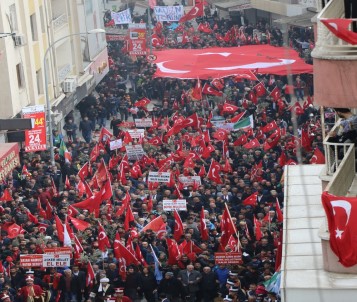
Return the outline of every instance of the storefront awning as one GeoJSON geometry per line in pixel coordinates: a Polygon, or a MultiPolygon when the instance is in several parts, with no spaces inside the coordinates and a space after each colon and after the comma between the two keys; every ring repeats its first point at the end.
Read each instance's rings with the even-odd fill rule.
{"type": "Polygon", "coordinates": [[[301,15],[286,17],[279,19],[273,21],[274,23],[291,25],[299,27],[309,27],[313,25],[311,19],[317,14],[314,12],[307,11],[307,12],[301,15]]]}
{"type": "Polygon", "coordinates": [[[19,156],[19,147],[17,143],[3,143],[5,144],[0,144],[0,182],[2,182],[8,175],[12,173],[13,169],[20,163],[19,156]]]}
{"type": "Polygon", "coordinates": [[[237,1],[237,0],[235,1],[231,1],[218,3],[214,3],[215,7],[216,7],[221,10],[228,11],[235,11],[247,9],[252,8],[250,1],[251,0],[241,0],[237,1]]]}

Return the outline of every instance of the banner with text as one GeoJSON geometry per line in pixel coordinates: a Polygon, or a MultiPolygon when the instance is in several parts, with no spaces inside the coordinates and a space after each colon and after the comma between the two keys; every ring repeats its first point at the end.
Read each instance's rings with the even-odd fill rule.
{"type": "Polygon", "coordinates": [[[140,23],[138,24],[129,24],[129,35],[128,46],[129,54],[132,55],[140,55],[138,56],[146,55],[146,24],[144,23],[140,23]]]}
{"type": "Polygon", "coordinates": [[[43,254],[43,261],[42,266],[45,267],[66,267],[70,266],[70,256],[67,254],[43,254]]]}
{"type": "Polygon", "coordinates": [[[240,252],[218,252],[214,254],[215,260],[215,264],[241,264],[242,262],[242,253],[240,252]]]}
{"type": "Polygon", "coordinates": [[[144,137],[145,133],[144,135],[145,130],[143,129],[131,129],[133,130],[128,130],[128,132],[133,139],[136,139],[144,137]]]}
{"type": "Polygon", "coordinates": [[[179,176],[179,182],[182,183],[184,187],[191,186],[193,186],[196,181],[196,184],[201,185],[201,177],[199,176],[179,176]]]}
{"type": "Polygon", "coordinates": [[[154,182],[169,183],[170,179],[171,172],[149,172],[148,181],[150,182],[154,182]]]}
{"type": "Polygon", "coordinates": [[[129,8],[125,10],[120,12],[111,12],[111,17],[113,21],[114,19],[115,24],[128,24],[132,23],[131,13],[129,8]]]}
{"type": "Polygon", "coordinates": [[[32,152],[39,151],[47,149],[46,142],[46,127],[45,110],[43,105],[37,105],[35,106],[26,107],[22,109],[22,114],[23,118],[28,118],[32,119],[33,123],[33,129],[25,131],[25,152],[32,152]]]}
{"type": "Polygon", "coordinates": [[[152,119],[150,118],[143,118],[141,119],[136,119],[134,120],[136,125],[136,127],[141,128],[152,127],[153,123],[152,124],[152,119]]]}
{"type": "Polygon", "coordinates": [[[117,139],[119,140],[110,141],[110,150],[115,150],[121,148],[122,148],[123,144],[122,143],[122,139],[117,139]]]}
{"type": "Polygon", "coordinates": [[[41,254],[32,254],[30,255],[20,255],[20,266],[24,268],[38,267],[42,267],[43,261],[43,255],[41,254]]]}
{"type": "Polygon", "coordinates": [[[154,11],[157,21],[163,22],[164,21],[168,21],[170,22],[175,21],[179,21],[184,14],[184,8],[181,4],[177,6],[156,6],[154,7],[154,11]]]}
{"type": "Polygon", "coordinates": [[[141,145],[128,145],[126,146],[125,146],[128,158],[128,160],[139,160],[146,154],[141,145]]]}
{"type": "Polygon", "coordinates": [[[175,211],[173,210],[180,211],[187,211],[187,203],[185,199],[178,199],[174,200],[163,200],[163,210],[166,211],[175,211]]]}

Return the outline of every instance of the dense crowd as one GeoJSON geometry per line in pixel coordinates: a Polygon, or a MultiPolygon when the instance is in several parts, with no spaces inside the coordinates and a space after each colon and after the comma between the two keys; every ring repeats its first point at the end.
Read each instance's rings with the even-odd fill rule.
{"type": "MultiPolygon", "coordinates": [[[[322,139],[319,113],[312,105],[312,77],[308,75],[283,77],[257,74],[258,82],[232,77],[202,81],[201,86],[210,86],[215,94],[203,94],[197,87],[197,80],[185,80],[154,78],[155,66],[141,56],[134,60],[123,50],[124,42],[111,42],[108,46],[111,59],[110,72],[92,95],[78,105],[82,121],[77,125],[74,115],[68,115],[63,131],[54,131],[55,165],[50,164],[49,152],[20,153],[21,163],[1,186],[2,200],[0,209],[1,233],[0,299],[4,301],[107,301],[139,301],[144,297],[148,301],[277,301],[279,297],[269,281],[277,276],[280,261],[279,248],[282,236],[282,210],[284,206],[284,164],[311,163],[313,155],[322,151],[322,139]],[[29,271],[20,266],[20,254],[42,254],[45,248],[54,248],[72,245],[73,255],[70,266],[44,269],[36,267],[29,271]],[[216,264],[214,256],[215,252],[234,252],[241,251],[242,261],[238,264],[216,264]],[[133,119],[151,118],[152,126],[145,128],[144,137],[134,138],[127,131],[135,127],[133,119]],[[186,199],[187,211],[163,211],[163,200],[186,199]],[[149,172],[170,172],[169,182],[148,182],[149,172]],[[145,153],[134,159],[127,156],[125,146],[140,145],[145,153]],[[254,127],[238,128],[239,121],[254,120],[254,127]],[[110,150],[110,142],[121,138],[123,146],[114,150],[110,150]],[[225,123],[238,126],[236,131],[225,130],[225,123]],[[152,111],[146,108],[151,99],[152,111]],[[105,126],[110,119],[110,130],[105,126]]],[[[212,46],[206,33],[200,33],[196,47],[212,46]]],[[[217,28],[233,31],[239,27],[226,27],[227,21],[220,21],[217,28]]],[[[176,47],[165,40],[163,46],[176,47]]]]}

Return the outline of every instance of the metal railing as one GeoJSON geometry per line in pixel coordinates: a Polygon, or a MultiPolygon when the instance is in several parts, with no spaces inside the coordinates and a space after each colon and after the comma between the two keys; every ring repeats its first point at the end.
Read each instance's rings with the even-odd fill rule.
{"type": "Polygon", "coordinates": [[[336,37],[320,20],[324,18],[330,19],[331,18],[344,18],[345,14],[344,1],[338,0],[330,0],[318,15],[317,18],[317,37],[316,46],[312,53],[312,57],[318,58],[328,56],[357,56],[357,45],[352,45],[336,37]]]}

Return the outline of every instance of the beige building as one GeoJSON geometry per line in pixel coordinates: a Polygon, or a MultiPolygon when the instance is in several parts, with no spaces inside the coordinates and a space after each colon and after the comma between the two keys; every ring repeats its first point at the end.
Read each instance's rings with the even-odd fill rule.
{"type": "MultiPolygon", "coordinates": [[[[105,34],[101,33],[86,35],[88,31],[99,28],[104,28],[102,17],[103,13],[103,1],[93,0],[0,0],[0,67],[2,71],[0,75],[1,98],[0,105],[0,118],[10,118],[21,115],[22,108],[30,105],[41,104],[46,104],[45,87],[44,60],[46,50],[50,48],[47,55],[48,93],[51,104],[53,126],[61,126],[65,117],[74,107],[81,100],[99,83],[108,71],[107,52],[105,34]],[[6,35],[1,33],[10,33],[6,35]],[[71,37],[61,39],[67,36],[71,37]]],[[[4,133],[1,134],[0,141],[4,141],[4,133]]]]}

